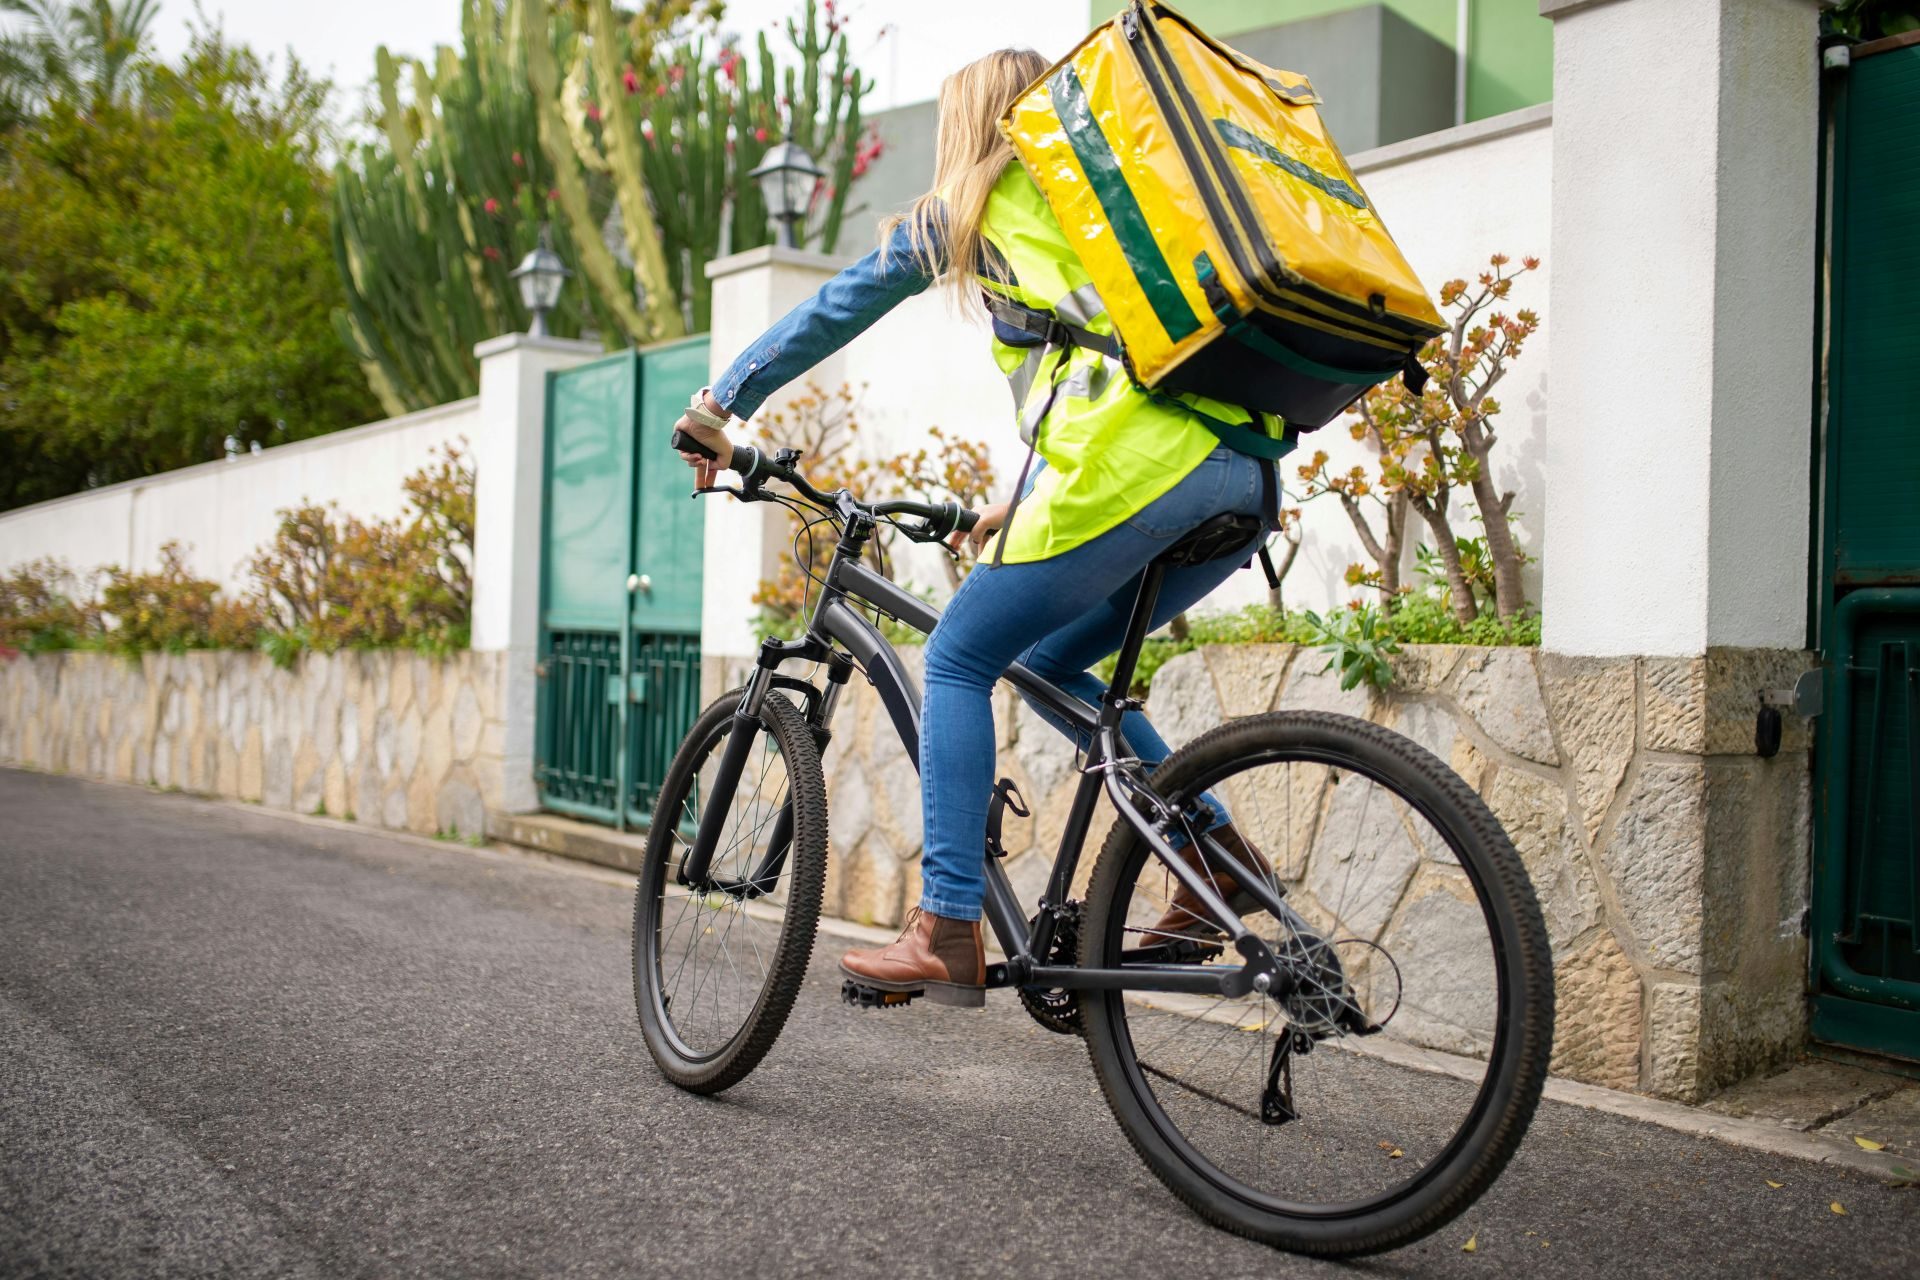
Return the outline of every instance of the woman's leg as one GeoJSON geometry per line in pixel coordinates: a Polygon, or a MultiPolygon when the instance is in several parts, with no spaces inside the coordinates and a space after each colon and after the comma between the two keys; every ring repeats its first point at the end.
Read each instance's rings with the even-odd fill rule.
{"type": "MultiPolygon", "coordinates": [[[[1073,695],[1098,705],[1107,684],[1087,669],[1117,650],[1122,642],[1143,573],[1138,573],[1101,603],[1023,652],[1017,660],[1073,695]]],[[[1253,545],[1248,550],[1202,564],[1171,569],[1165,575],[1151,624],[1156,629],[1212,592],[1242,566],[1253,545]]],[[[1158,767],[1172,751],[1144,712],[1130,710],[1121,721],[1128,748],[1150,769],[1158,767]]],[[[1090,746],[1084,735],[1031,699],[1026,699],[1035,712],[1084,751],[1090,746]]],[[[1224,804],[1210,793],[1202,797],[1213,814],[1213,827],[1230,820],[1224,804]]]]}
{"type": "MultiPolygon", "coordinates": [[[[995,742],[991,687],[1011,662],[1057,632],[1069,635],[1074,676],[1118,644],[1130,591],[1147,563],[1199,523],[1220,512],[1258,512],[1260,474],[1250,459],[1220,449],[1171,491],[1135,517],[1087,544],[1045,561],[977,568],[957,592],[927,645],[920,759],[925,830],[922,908],[940,917],[975,921],[981,913],[986,812],[995,774],[995,742]],[[1096,615],[1113,639],[1106,649],[1079,657],[1099,641],[1086,625],[1096,615]]],[[[1235,559],[1168,573],[1166,615],[1195,601],[1238,565],[1235,559]]],[[[1134,716],[1124,730],[1136,753],[1167,748],[1142,717],[1134,716]]]]}

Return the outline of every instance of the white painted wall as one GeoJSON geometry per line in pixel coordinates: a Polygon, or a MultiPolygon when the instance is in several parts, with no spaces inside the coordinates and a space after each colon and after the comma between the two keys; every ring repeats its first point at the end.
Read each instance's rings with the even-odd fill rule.
{"type": "Polygon", "coordinates": [[[1552,240],[1556,272],[1547,306],[1556,341],[1551,362],[1556,422],[1545,453],[1554,488],[1544,551],[1550,563],[1543,608],[1546,647],[1576,654],[1699,654],[1712,644],[1800,649],[1805,643],[1817,100],[1814,0],[1613,0],[1555,13],[1556,117],[1552,240]]]}
{"type": "MultiPolygon", "coordinates": [[[[1549,108],[1539,107],[1352,157],[1367,190],[1430,291],[1454,276],[1468,275],[1495,250],[1548,257],[1552,143],[1549,108]]],[[[957,314],[945,297],[928,294],[905,303],[809,376],[830,391],[844,381],[860,391],[864,447],[882,454],[916,446],[931,425],[987,442],[1008,490],[1025,456],[1013,426],[1010,392],[988,354],[985,324],[957,314]]],[[[1543,448],[1549,318],[1502,384],[1496,471],[1502,486],[1515,489],[1521,541],[1536,551],[1545,510],[1543,448]]],[[[777,266],[778,279],[757,284],[757,271],[719,263],[713,312],[713,369],[716,376],[762,329],[811,292],[839,263],[818,257],[777,266]]],[[[1306,542],[1285,586],[1288,602],[1322,609],[1353,595],[1343,579],[1348,564],[1366,558],[1348,520],[1332,498],[1305,506],[1306,542]]],[[[762,572],[738,555],[709,559],[707,645],[712,652],[749,653],[751,611],[742,604],[762,572]]],[[[749,516],[716,501],[709,517],[708,546],[739,547],[765,507],[749,516]]],[[[1303,439],[1302,454],[1326,447],[1338,467],[1365,460],[1371,454],[1337,422],[1303,439]]],[[[1265,599],[1265,580],[1257,569],[1233,576],[1202,608],[1227,609],[1265,599]]],[[[1550,261],[1522,284],[1513,304],[1544,310],[1550,261]]],[[[911,548],[908,573],[925,586],[945,582],[930,549],[911,548]]],[[[1539,598],[1538,565],[1529,568],[1529,594],[1539,598]]],[[[1297,488],[1293,466],[1283,463],[1283,480],[1297,488]]],[[[1474,527],[1464,515],[1455,528],[1470,534],[1474,527]]]]}
{"type": "Polygon", "coordinates": [[[253,552],[273,536],[281,509],[312,501],[336,503],[342,512],[365,518],[398,516],[405,508],[402,479],[428,462],[434,448],[476,436],[478,400],[471,399],[262,451],[97,489],[0,514],[0,571],[40,557],[53,557],[84,573],[112,563],[146,570],[158,565],[160,547],[172,539],[186,543],[190,568],[232,590],[247,586],[246,564],[253,552]]]}

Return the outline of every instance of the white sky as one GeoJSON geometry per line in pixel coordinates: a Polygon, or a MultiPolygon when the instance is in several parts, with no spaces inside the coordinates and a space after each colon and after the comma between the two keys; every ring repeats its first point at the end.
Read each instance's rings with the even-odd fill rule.
{"type": "MultiPolygon", "coordinates": [[[[863,108],[871,112],[933,97],[943,76],[972,59],[1009,44],[1030,46],[1052,59],[1065,53],[1086,30],[1088,5],[1082,0],[843,0],[856,62],[878,83],[863,108]]],[[[201,0],[206,15],[220,18],[228,37],[277,58],[290,46],[310,69],[333,78],[342,92],[336,107],[344,117],[358,108],[361,87],[373,78],[374,49],[384,42],[393,52],[424,56],[437,44],[459,44],[459,0],[201,0]]],[[[722,28],[750,35],[799,11],[803,0],[730,0],[722,28]]],[[[160,54],[170,59],[185,48],[193,0],[163,0],[154,31],[160,54]]],[[[783,34],[769,37],[777,52],[784,45],[783,34]]]]}

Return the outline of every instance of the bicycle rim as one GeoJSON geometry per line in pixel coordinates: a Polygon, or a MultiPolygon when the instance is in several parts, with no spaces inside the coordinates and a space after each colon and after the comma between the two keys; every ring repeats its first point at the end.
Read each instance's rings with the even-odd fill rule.
{"type": "Polygon", "coordinates": [[[648,854],[637,891],[634,951],[636,1002],[654,1057],[675,1081],[689,1087],[724,1087],[749,1071],[778,1035],[804,974],[819,908],[825,856],[824,792],[810,731],[791,704],[775,693],[767,697],[746,767],[731,794],[718,796],[712,781],[724,746],[738,725],[733,714],[739,695],[729,695],[703,713],[677,757],[655,813],[648,854]],[[710,882],[731,887],[697,891],[678,882],[703,814],[715,804],[727,811],[709,870],[710,882]]]}
{"type": "MultiPolygon", "coordinates": [[[[1183,804],[1209,794],[1271,864],[1261,879],[1283,894],[1284,917],[1248,906],[1242,922],[1272,949],[1287,977],[1278,991],[1235,998],[1106,993],[1098,1001],[1095,1064],[1137,1146],[1175,1190],[1223,1225],[1284,1245],[1326,1252],[1365,1252],[1422,1235],[1469,1203],[1506,1162],[1537,1100],[1550,1038],[1552,990],[1542,924],[1517,856],[1478,796],[1418,747],[1372,725],[1333,716],[1277,716],[1226,726],[1177,754],[1155,777],[1183,804]]],[[[1218,933],[1174,909],[1176,882],[1128,830],[1111,838],[1095,875],[1087,963],[1164,962],[1168,947],[1185,947],[1188,963],[1226,967],[1240,962],[1218,933]]]]}

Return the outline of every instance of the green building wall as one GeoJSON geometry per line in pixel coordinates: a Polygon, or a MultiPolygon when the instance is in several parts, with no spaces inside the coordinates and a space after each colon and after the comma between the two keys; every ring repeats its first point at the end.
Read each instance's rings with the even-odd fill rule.
{"type": "MultiPolygon", "coordinates": [[[[1466,119],[1476,120],[1548,101],[1552,95],[1552,23],[1539,14],[1539,0],[1469,0],[1466,119]]],[[[1450,47],[1455,45],[1459,0],[1186,0],[1173,6],[1212,34],[1227,40],[1237,33],[1380,3],[1450,47]]],[[[1126,0],[1090,0],[1090,22],[1097,25],[1122,10],[1126,0]]]]}

